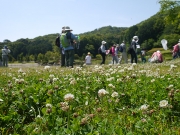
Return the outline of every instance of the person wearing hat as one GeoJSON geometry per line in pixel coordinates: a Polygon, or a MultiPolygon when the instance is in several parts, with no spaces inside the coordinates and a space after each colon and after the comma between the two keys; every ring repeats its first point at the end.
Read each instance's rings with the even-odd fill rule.
{"type": "Polygon", "coordinates": [[[105,47],[106,42],[104,41],[100,42],[102,43],[100,47],[101,51],[101,53],[100,53],[102,58],[102,62],[99,64],[105,64],[106,52],[107,51],[105,47]]]}
{"type": "Polygon", "coordinates": [[[134,59],[136,64],[137,62],[137,48],[135,47],[139,44],[137,43],[138,41],[138,36],[134,36],[133,38],[130,46],[131,48],[130,55],[131,53],[131,63],[133,63],[134,59]]]}
{"type": "Polygon", "coordinates": [[[89,51],[87,55],[85,58],[85,64],[87,65],[91,65],[91,53],[89,51]]]}
{"type": "Polygon", "coordinates": [[[65,63],[66,67],[70,67],[73,68],[74,56],[74,48],[75,50],[74,45],[78,40],[78,39],[75,35],[70,32],[74,30],[70,29],[71,28],[67,26],[63,26],[65,27],[62,27],[62,30],[65,32],[61,34],[60,40],[64,50],[65,54],[65,63]],[[67,38],[66,41],[68,42],[65,42],[69,45],[66,45],[65,47],[64,42],[62,42],[62,37],[66,37],[67,38]]]}
{"type": "Polygon", "coordinates": [[[8,54],[11,52],[6,45],[5,45],[3,49],[2,50],[2,60],[3,66],[8,67],[8,54]]]}

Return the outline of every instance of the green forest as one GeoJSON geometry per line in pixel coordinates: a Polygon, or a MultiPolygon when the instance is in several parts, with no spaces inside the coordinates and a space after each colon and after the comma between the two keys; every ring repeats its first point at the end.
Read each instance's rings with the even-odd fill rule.
{"type": "MultiPolygon", "coordinates": [[[[160,0],[159,3],[161,7],[160,11],[146,20],[143,21],[130,27],[112,27],[111,25],[102,27],[89,32],[78,34],[80,36],[81,40],[79,44],[79,49],[75,48],[75,58],[77,59],[84,58],[88,51],[92,54],[93,58],[96,58],[98,54],[98,49],[101,44],[101,40],[105,40],[107,43],[106,47],[109,48],[114,44],[120,44],[123,40],[128,47],[131,42],[133,36],[136,35],[139,37],[139,43],[142,49],[144,49],[148,51],[154,48],[162,48],[161,41],[162,39],[166,39],[168,42],[167,46],[170,50],[176,44],[180,38],[180,15],[179,11],[180,7],[179,2],[164,0],[160,0]]],[[[12,62],[16,61],[21,62],[26,61],[24,62],[34,61],[39,63],[44,62],[48,63],[49,61],[58,62],[60,58],[60,52],[59,48],[55,44],[56,36],[60,33],[60,29],[57,33],[40,36],[33,39],[22,39],[24,38],[19,39],[12,43],[9,39],[6,39],[2,42],[0,42],[0,46],[2,49],[4,45],[7,45],[11,51],[9,55],[9,61],[12,62]]],[[[76,32],[72,34],[77,34],[76,32]]]]}

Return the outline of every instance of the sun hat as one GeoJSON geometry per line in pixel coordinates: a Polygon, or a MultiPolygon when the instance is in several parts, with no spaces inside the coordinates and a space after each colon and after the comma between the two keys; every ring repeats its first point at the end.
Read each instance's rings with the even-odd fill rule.
{"type": "Polygon", "coordinates": [[[104,41],[102,41],[102,44],[106,44],[106,42],[104,41]]]}
{"type": "Polygon", "coordinates": [[[134,36],[133,38],[134,40],[138,40],[138,36],[134,36]]]}
{"type": "Polygon", "coordinates": [[[89,55],[92,53],[88,52],[89,55]]]}
{"type": "Polygon", "coordinates": [[[61,28],[63,29],[61,30],[68,31],[73,31],[72,28],[71,30],[69,26],[65,26],[61,28]]]}

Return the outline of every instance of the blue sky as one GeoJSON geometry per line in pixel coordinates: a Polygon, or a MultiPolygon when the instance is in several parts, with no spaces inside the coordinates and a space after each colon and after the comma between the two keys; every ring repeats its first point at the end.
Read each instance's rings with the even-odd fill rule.
{"type": "Polygon", "coordinates": [[[105,26],[128,27],[135,25],[149,18],[155,14],[160,10],[160,6],[157,0],[0,0],[0,42],[3,42],[4,39],[7,39],[11,41],[15,41],[21,38],[27,38],[31,39],[40,36],[48,35],[49,34],[60,33],[63,26],[68,26],[72,29],[74,34],[78,34],[94,30],[105,26]]]}

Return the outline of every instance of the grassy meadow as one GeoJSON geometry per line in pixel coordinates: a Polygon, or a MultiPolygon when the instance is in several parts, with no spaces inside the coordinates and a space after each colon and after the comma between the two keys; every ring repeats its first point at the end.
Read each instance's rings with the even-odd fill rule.
{"type": "Polygon", "coordinates": [[[170,61],[164,62],[160,64],[155,64],[147,63],[111,65],[108,64],[104,65],[93,65],[89,66],[85,65],[72,68],[62,68],[58,66],[17,67],[0,68],[0,134],[5,135],[90,135],[180,135],[180,82],[180,59],[170,61]]]}

